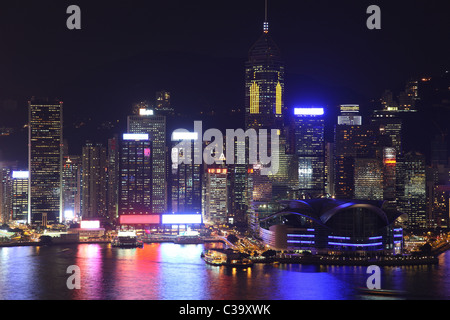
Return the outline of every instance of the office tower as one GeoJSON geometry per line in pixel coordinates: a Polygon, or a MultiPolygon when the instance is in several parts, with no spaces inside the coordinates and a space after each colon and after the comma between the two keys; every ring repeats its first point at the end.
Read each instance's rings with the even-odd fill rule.
{"type": "Polygon", "coordinates": [[[379,159],[360,158],[356,158],[354,162],[354,198],[364,200],[383,200],[383,168],[381,163],[379,159]]]}
{"type": "Polygon", "coordinates": [[[81,187],[82,165],[82,160],[80,156],[68,156],[64,156],[62,174],[63,178],[62,179],[63,207],[64,219],[62,220],[69,221],[74,220],[78,221],[81,216],[81,187]]]}
{"type": "Polygon", "coordinates": [[[106,218],[107,210],[107,161],[106,148],[100,143],[94,143],[88,141],[82,149],[82,219],[102,219],[106,218]]]}
{"type": "Polygon", "coordinates": [[[12,190],[11,199],[12,213],[11,220],[22,223],[27,223],[28,219],[28,212],[29,208],[28,203],[29,171],[12,171],[12,190]]]}
{"type": "Polygon", "coordinates": [[[141,109],[141,110],[139,115],[133,115],[128,117],[128,133],[144,134],[148,134],[152,146],[151,153],[151,162],[152,176],[151,184],[153,185],[151,193],[152,208],[151,209],[153,213],[166,213],[168,205],[167,162],[168,153],[166,149],[166,116],[157,114],[153,110],[141,109]]]}
{"type": "Polygon", "coordinates": [[[108,216],[111,223],[114,219],[118,218],[119,193],[120,173],[120,143],[118,135],[114,135],[113,138],[108,139],[108,145],[107,182],[108,180],[107,191],[108,216]]]}
{"type": "Polygon", "coordinates": [[[61,222],[62,218],[62,150],[63,142],[62,138],[63,134],[63,103],[60,101],[51,101],[47,99],[37,99],[33,98],[28,102],[29,112],[29,148],[28,159],[30,176],[29,181],[29,202],[30,208],[28,221],[32,224],[40,225],[44,227],[47,225],[61,222]]]}
{"type": "Polygon", "coordinates": [[[371,123],[379,128],[380,135],[388,137],[389,147],[394,147],[399,156],[402,152],[402,130],[403,122],[396,112],[380,110],[375,110],[373,114],[371,119],[371,123]]]}
{"type": "Polygon", "coordinates": [[[335,183],[334,178],[335,180],[335,176],[334,169],[335,171],[334,156],[334,143],[327,142],[325,145],[325,174],[326,178],[325,189],[326,195],[330,197],[334,197],[335,195],[335,183]]]}
{"type": "Polygon", "coordinates": [[[268,29],[267,14],[266,17],[263,32],[254,45],[250,48],[249,53],[248,60],[245,67],[245,117],[246,128],[283,129],[284,97],[284,82],[285,76],[284,63],[282,60],[280,51],[270,35],[268,29]]]}
{"type": "Polygon", "coordinates": [[[324,131],[325,127],[323,118],[324,112],[324,108],[294,108],[295,121],[295,152],[298,157],[298,171],[300,196],[303,198],[314,198],[323,196],[325,193],[325,148],[324,131]]]}
{"type": "Polygon", "coordinates": [[[205,173],[205,198],[204,221],[209,224],[224,224],[229,223],[228,214],[228,192],[227,179],[228,169],[220,166],[209,166],[205,173]]]}
{"type": "Polygon", "coordinates": [[[12,211],[12,203],[11,199],[12,189],[12,180],[11,171],[12,173],[11,167],[4,163],[0,162],[0,219],[3,223],[7,223],[11,219],[12,211]]]}
{"type": "Polygon", "coordinates": [[[383,200],[388,201],[395,209],[396,195],[396,176],[397,154],[397,149],[393,147],[384,147],[383,150],[383,200]]]}
{"type": "Polygon", "coordinates": [[[350,199],[354,198],[354,179],[355,159],[359,158],[380,159],[382,156],[379,147],[379,136],[377,127],[369,125],[336,125],[335,130],[335,197],[339,199],[350,199]]]}
{"type": "Polygon", "coordinates": [[[171,96],[170,92],[163,90],[162,91],[156,92],[156,108],[155,108],[158,114],[161,114],[167,116],[173,116],[174,114],[174,110],[172,106],[171,105],[171,96]]]}
{"type": "Polygon", "coordinates": [[[340,113],[338,116],[338,125],[362,125],[362,117],[359,112],[359,105],[349,104],[343,104],[345,105],[340,105],[340,113]]]}
{"type": "Polygon", "coordinates": [[[201,213],[202,209],[202,165],[194,163],[194,154],[202,150],[196,150],[197,147],[195,142],[198,138],[197,133],[189,132],[174,132],[172,135],[172,142],[171,155],[172,159],[171,174],[171,211],[174,213],[201,213]]]}
{"type": "Polygon", "coordinates": [[[119,215],[145,215],[155,213],[153,203],[152,193],[153,189],[157,187],[155,183],[152,183],[152,160],[153,150],[152,143],[149,138],[149,134],[135,134],[124,134],[121,141],[120,152],[120,175],[119,198],[119,215]]]}
{"type": "Polygon", "coordinates": [[[397,159],[397,209],[402,212],[408,215],[408,228],[415,229],[425,228],[427,224],[426,207],[426,186],[425,163],[425,158],[422,154],[415,152],[410,152],[397,159]]]}
{"type": "Polygon", "coordinates": [[[434,185],[433,196],[431,200],[432,214],[431,218],[437,228],[438,228],[447,232],[450,227],[450,185],[434,185]]]}

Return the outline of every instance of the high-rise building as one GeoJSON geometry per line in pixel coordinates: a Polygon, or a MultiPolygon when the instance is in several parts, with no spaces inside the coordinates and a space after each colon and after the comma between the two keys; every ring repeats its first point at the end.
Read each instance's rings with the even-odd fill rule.
{"type": "Polygon", "coordinates": [[[396,112],[380,110],[375,110],[372,116],[371,121],[372,124],[378,126],[379,128],[380,135],[388,137],[389,147],[395,148],[398,155],[402,154],[402,130],[403,122],[396,112]]]}
{"type": "Polygon", "coordinates": [[[110,222],[113,222],[114,219],[118,218],[119,193],[120,171],[119,169],[120,165],[120,142],[117,134],[112,138],[108,139],[108,160],[107,179],[108,183],[107,190],[108,217],[110,218],[110,222]]]}
{"type": "Polygon", "coordinates": [[[12,175],[11,177],[12,170],[11,166],[7,164],[0,162],[0,219],[2,223],[6,223],[10,221],[12,213],[12,201],[11,197],[12,193],[12,175]]]}
{"type": "MultiPolygon", "coordinates": [[[[280,50],[270,35],[266,8],[266,14],[263,26],[263,32],[250,49],[248,55],[248,59],[245,65],[245,129],[267,129],[270,137],[270,129],[278,129],[279,139],[287,142],[285,128],[285,69],[280,50]]],[[[285,146],[280,145],[280,150],[272,150],[271,144],[267,143],[268,153],[280,155],[280,159],[284,166],[278,174],[266,176],[260,174],[261,164],[250,166],[246,170],[255,170],[251,175],[251,182],[247,184],[247,192],[241,194],[242,200],[245,195],[249,196],[247,212],[249,221],[252,226],[258,227],[257,217],[261,217],[263,213],[260,209],[267,208],[274,196],[278,197],[285,190],[289,181],[285,179],[284,183],[280,183],[288,169],[289,156],[285,155],[285,146]]],[[[240,167],[241,174],[245,174],[245,169],[240,167]]]]}
{"type": "Polygon", "coordinates": [[[105,219],[107,214],[107,161],[106,148],[100,143],[94,143],[88,141],[82,149],[82,219],[105,219]]]}
{"type": "Polygon", "coordinates": [[[63,102],[58,100],[52,101],[45,99],[37,99],[33,98],[28,102],[29,114],[29,150],[28,159],[30,176],[29,181],[29,203],[30,207],[28,220],[33,224],[37,224],[45,227],[47,225],[61,222],[62,218],[62,159],[63,155],[62,151],[63,141],[63,102]]]}
{"type": "Polygon", "coordinates": [[[335,148],[334,152],[335,156],[335,197],[339,199],[353,199],[355,195],[354,183],[355,159],[367,158],[372,159],[376,158],[380,160],[382,156],[379,147],[379,137],[377,128],[370,125],[337,125],[335,128],[335,148]]]}
{"type": "Polygon", "coordinates": [[[408,215],[408,227],[412,229],[418,229],[427,227],[426,203],[426,183],[425,162],[425,158],[422,154],[415,152],[410,152],[397,159],[397,209],[402,212],[408,215]]]}
{"type": "Polygon", "coordinates": [[[11,197],[12,213],[11,220],[23,223],[27,223],[28,219],[28,213],[29,207],[28,203],[29,171],[12,171],[12,192],[11,197]]]}
{"type": "Polygon", "coordinates": [[[280,129],[283,127],[284,99],[284,86],[285,72],[280,50],[271,37],[268,30],[267,16],[264,25],[263,33],[249,51],[249,57],[246,65],[245,74],[246,98],[245,102],[246,128],[253,128],[280,129]]]}
{"type": "Polygon", "coordinates": [[[63,193],[63,206],[64,220],[79,220],[81,216],[81,188],[82,166],[82,160],[80,156],[64,156],[63,165],[63,169],[62,173],[63,177],[62,183],[63,193]]]}
{"type": "Polygon", "coordinates": [[[194,142],[198,139],[196,133],[189,132],[185,133],[181,132],[174,132],[172,136],[172,145],[171,154],[172,158],[171,175],[171,211],[174,213],[201,213],[202,209],[202,164],[197,164],[193,161],[195,152],[202,152],[196,149],[198,145],[194,142]],[[182,161],[184,159],[187,161],[182,161]]]}
{"type": "Polygon", "coordinates": [[[355,158],[354,165],[354,198],[364,200],[383,200],[383,168],[380,159],[359,158],[355,158]]]}
{"type": "Polygon", "coordinates": [[[325,127],[323,118],[324,112],[324,108],[297,108],[294,110],[295,118],[295,152],[298,157],[298,171],[300,196],[304,198],[315,198],[325,195],[325,144],[324,131],[325,127]]]}
{"type": "Polygon", "coordinates": [[[229,223],[228,210],[228,191],[227,178],[228,172],[227,168],[212,166],[207,168],[205,175],[205,187],[204,220],[206,223],[213,224],[224,224],[229,223]]]}
{"type": "Polygon", "coordinates": [[[345,105],[340,105],[340,114],[338,117],[338,125],[362,125],[362,117],[359,112],[359,105],[353,104],[343,104],[345,105]]]}
{"type": "Polygon", "coordinates": [[[134,134],[124,134],[121,141],[120,152],[120,175],[119,198],[119,215],[147,215],[157,213],[153,211],[152,194],[156,184],[152,182],[152,156],[153,152],[152,143],[149,138],[149,134],[134,134]]]}
{"type": "Polygon", "coordinates": [[[128,133],[143,134],[148,134],[151,144],[151,162],[152,176],[151,184],[153,185],[151,193],[152,209],[152,213],[165,213],[168,208],[168,187],[167,160],[168,154],[166,144],[166,117],[163,115],[157,114],[152,110],[142,108],[139,115],[133,115],[128,117],[128,133]]]}

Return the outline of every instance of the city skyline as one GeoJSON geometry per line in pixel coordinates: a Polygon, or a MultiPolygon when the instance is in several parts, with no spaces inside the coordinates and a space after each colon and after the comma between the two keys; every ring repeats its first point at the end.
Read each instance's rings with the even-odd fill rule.
{"type": "MultiPolygon", "coordinates": [[[[245,105],[243,85],[244,81],[244,66],[251,43],[256,41],[263,27],[264,15],[263,1],[252,1],[221,7],[217,5],[202,6],[202,1],[193,4],[186,17],[190,23],[175,19],[184,7],[171,2],[167,3],[138,4],[131,6],[112,4],[107,6],[79,3],[83,21],[81,30],[68,30],[65,26],[65,7],[61,4],[47,8],[45,13],[37,4],[30,4],[30,23],[42,24],[36,31],[12,23],[12,30],[33,41],[42,41],[41,55],[30,55],[23,51],[18,55],[19,45],[8,36],[5,41],[10,40],[4,55],[10,54],[14,58],[0,61],[12,61],[15,69],[5,68],[1,82],[4,89],[0,94],[5,114],[3,126],[14,124],[17,132],[26,123],[23,113],[26,102],[33,96],[57,97],[65,102],[65,126],[70,148],[82,148],[75,136],[87,141],[94,130],[111,122],[122,131],[131,106],[138,101],[153,100],[156,92],[166,90],[172,93],[172,106],[183,115],[216,112],[216,120],[226,113],[233,121],[233,127],[243,127],[241,116],[233,117],[231,110],[243,110],[245,105]],[[139,19],[145,13],[156,13],[162,13],[160,18],[150,21],[139,19]],[[120,17],[124,23],[116,23],[108,19],[97,22],[94,13],[100,17],[120,17]],[[144,34],[158,38],[158,41],[144,41],[144,34]],[[165,17],[169,19],[158,27],[152,25],[165,17]],[[61,48],[61,53],[51,50],[57,42],[61,48]],[[34,20],[43,16],[49,19],[34,20]],[[125,9],[125,15],[117,11],[125,9]],[[206,23],[211,25],[207,28],[202,28],[206,23]],[[98,42],[103,31],[105,36],[98,42]],[[182,33],[184,40],[177,39],[182,33]],[[169,38],[163,42],[164,34],[169,38]]],[[[344,103],[359,103],[364,113],[373,107],[373,100],[380,99],[384,90],[389,89],[398,94],[410,77],[439,76],[449,68],[448,45],[445,41],[448,22],[436,8],[446,4],[398,4],[382,3],[382,30],[368,30],[365,24],[367,17],[365,4],[326,4],[328,10],[324,11],[318,4],[298,4],[270,1],[268,18],[271,34],[280,48],[286,67],[286,91],[285,107],[289,109],[309,105],[328,107],[328,114],[338,113],[337,106],[344,103]],[[420,20],[411,18],[434,9],[433,24],[425,13],[420,20]],[[409,46],[414,46],[412,50],[405,51],[409,46]]],[[[2,145],[5,154],[23,155],[24,149],[7,148],[2,145]]],[[[13,17],[18,14],[19,5],[9,5],[4,9],[13,17]]]]}
{"type": "MultiPolygon", "coordinates": [[[[444,13],[450,6],[436,3],[340,3],[255,0],[217,4],[199,0],[189,4],[178,0],[101,4],[80,0],[77,4],[59,3],[46,9],[44,4],[0,4],[0,36],[6,47],[0,56],[0,299],[190,299],[211,300],[356,299],[387,295],[393,299],[440,298],[450,295],[450,161],[450,21],[444,13]]],[[[229,304],[220,309],[198,307],[191,310],[187,304],[177,314],[229,313],[229,304]]]]}

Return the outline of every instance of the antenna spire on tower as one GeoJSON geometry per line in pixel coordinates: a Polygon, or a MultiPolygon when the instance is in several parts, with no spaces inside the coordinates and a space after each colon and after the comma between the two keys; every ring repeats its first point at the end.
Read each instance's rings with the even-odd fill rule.
{"type": "Polygon", "coordinates": [[[265,19],[263,28],[264,32],[264,33],[268,33],[269,26],[268,19],[268,0],[265,0],[265,19]]]}

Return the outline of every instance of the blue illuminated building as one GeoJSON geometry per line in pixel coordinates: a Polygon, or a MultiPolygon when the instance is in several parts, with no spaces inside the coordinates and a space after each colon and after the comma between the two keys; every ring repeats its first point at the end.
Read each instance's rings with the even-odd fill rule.
{"type": "Polygon", "coordinates": [[[298,157],[299,198],[316,198],[325,194],[325,147],[324,132],[325,128],[324,119],[324,108],[294,108],[295,142],[295,152],[298,157]]]}
{"type": "Polygon", "coordinates": [[[266,218],[261,221],[260,235],[266,244],[277,250],[308,250],[318,253],[386,253],[398,254],[402,252],[403,242],[403,230],[401,226],[406,216],[398,211],[393,209],[384,201],[340,200],[329,198],[318,199],[283,201],[284,209],[266,218]]]}

